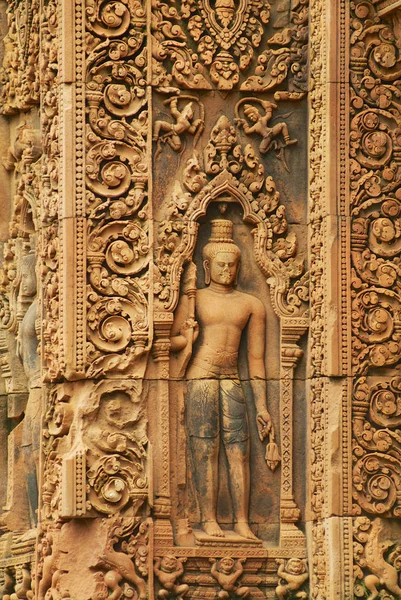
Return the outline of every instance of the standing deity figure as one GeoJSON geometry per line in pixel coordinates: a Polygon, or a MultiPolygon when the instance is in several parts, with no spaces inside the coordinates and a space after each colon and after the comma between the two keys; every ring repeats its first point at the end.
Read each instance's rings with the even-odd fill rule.
{"type": "Polygon", "coordinates": [[[24,460],[26,485],[31,512],[30,518],[32,526],[36,525],[37,518],[36,514],[38,497],[38,473],[39,469],[41,401],[40,363],[38,352],[38,340],[36,328],[36,322],[38,314],[38,308],[36,274],[36,257],[33,252],[24,257],[21,268],[21,281],[19,293],[20,303],[32,302],[25,314],[19,327],[17,343],[17,353],[21,361],[28,381],[29,393],[23,424],[22,449],[24,460]]]}
{"type": "Polygon", "coordinates": [[[186,373],[187,387],[185,403],[187,433],[194,472],[196,493],[201,515],[201,525],[206,535],[223,537],[224,533],[217,522],[217,507],[220,475],[219,470],[219,455],[222,445],[227,459],[229,487],[233,510],[234,530],[238,535],[252,540],[256,539],[249,526],[250,466],[250,444],[246,402],[238,372],[238,355],[242,336],[247,328],[247,353],[250,381],[257,414],[257,427],[262,441],[272,429],[271,418],[266,408],[265,329],[265,309],[261,301],[250,294],[241,292],[235,289],[240,263],[240,249],[232,240],[233,225],[231,221],[219,219],[211,222],[211,237],[203,249],[203,260],[206,288],[196,290],[194,311],[190,305],[191,299],[190,294],[183,295],[178,306],[172,332],[171,347],[174,352],[185,350],[194,341],[192,357],[186,373]]]}

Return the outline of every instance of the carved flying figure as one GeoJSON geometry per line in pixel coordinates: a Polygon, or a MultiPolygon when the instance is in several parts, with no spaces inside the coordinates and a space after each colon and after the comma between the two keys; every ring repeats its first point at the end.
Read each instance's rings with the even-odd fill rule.
{"type": "Polygon", "coordinates": [[[186,584],[181,584],[176,581],[179,579],[184,572],[183,561],[187,559],[178,559],[172,555],[167,555],[161,558],[156,556],[155,560],[154,571],[158,579],[161,586],[162,586],[157,595],[159,599],[166,600],[169,598],[177,598],[177,600],[181,600],[189,592],[189,586],[186,584]]]}
{"type": "Polygon", "coordinates": [[[175,151],[179,152],[182,148],[182,135],[187,132],[192,135],[199,136],[204,125],[204,119],[202,114],[200,118],[195,119],[194,102],[199,104],[201,113],[203,112],[202,105],[196,98],[185,96],[180,97],[176,96],[165,101],[164,104],[170,104],[170,111],[172,116],[176,122],[170,122],[163,120],[157,120],[154,124],[153,141],[158,142],[158,148],[155,157],[159,155],[161,151],[161,143],[166,143],[175,151]],[[181,109],[179,109],[179,100],[192,99],[181,109]]]}
{"type": "Polygon", "coordinates": [[[271,417],[266,408],[265,327],[265,310],[262,302],[253,296],[235,289],[240,262],[240,250],[232,240],[233,224],[227,220],[214,220],[212,224],[211,237],[203,249],[206,288],[197,290],[195,295],[184,294],[179,303],[172,330],[171,347],[173,352],[182,351],[192,353],[192,342],[195,348],[186,373],[187,382],[186,405],[186,424],[190,450],[195,468],[194,479],[201,516],[201,525],[205,533],[211,536],[224,537],[224,533],[217,522],[217,505],[219,486],[219,455],[222,442],[228,463],[229,487],[233,510],[234,531],[240,536],[253,540],[257,539],[249,527],[250,467],[250,445],[246,403],[238,372],[238,354],[242,336],[246,327],[248,334],[248,360],[251,386],[257,411],[257,427],[261,441],[272,431],[271,417]]]}
{"type": "MultiPolygon", "coordinates": [[[[259,147],[261,154],[267,154],[272,147],[276,150],[277,156],[284,164],[287,170],[289,170],[284,155],[284,149],[288,146],[297,143],[297,139],[291,139],[289,132],[288,125],[283,121],[271,126],[269,124],[272,119],[273,114],[273,110],[278,108],[276,104],[270,101],[256,100],[260,103],[264,110],[263,116],[256,106],[250,103],[244,104],[243,111],[245,116],[251,123],[251,124],[244,118],[238,116],[235,120],[236,124],[242,127],[244,131],[247,135],[255,133],[262,137],[259,147]],[[277,139],[281,135],[282,141],[277,139]]],[[[236,105],[236,114],[239,115],[239,107],[246,101],[255,102],[254,98],[244,98],[236,105]]]]}
{"type": "Polygon", "coordinates": [[[248,587],[244,586],[236,585],[243,572],[243,564],[246,559],[240,559],[236,562],[232,557],[223,557],[219,563],[219,567],[217,567],[217,561],[212,558],[209,559],[212,564],[211,574],[216,580],[222,588],[218,593],[218,598],[221,600],[227,600],[237,598],[245,598],[249,596],[250,591],[248,587]]]}

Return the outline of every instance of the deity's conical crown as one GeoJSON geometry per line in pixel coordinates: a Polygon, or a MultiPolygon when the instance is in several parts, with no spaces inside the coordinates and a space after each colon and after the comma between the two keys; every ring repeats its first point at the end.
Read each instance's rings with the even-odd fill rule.
{"type": "Polygon", "coordinates": [[[209,239],[209,243],[217,242],[234,243],[233,236],[233,224],[231,221],[224,219],[217,219],[211,221],[211,235],[209,239]]]}

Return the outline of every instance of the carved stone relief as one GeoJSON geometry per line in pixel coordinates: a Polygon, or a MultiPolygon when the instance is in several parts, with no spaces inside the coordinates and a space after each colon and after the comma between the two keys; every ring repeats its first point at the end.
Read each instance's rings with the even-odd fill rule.
{"type": "MultiPolygon", "coordinates": [[[[331,514],[343,519],[343,553],[354,535],[355,597],[398,598],[400,485],[401,475],[398,446],[400,413],[399,262],[401,231],[399,180],[399,56],[400,16],[396,1],[358,0],[338,7],[340,57],[329,57],[334,35],[326,40],[329,2],[300,0],[82,0],[8,0],[1,80],[1,113],[9,124],[10,141],[2,159],[12,191],[10,234],[2,243],[0,291],[0,361],[5,412],[0,440],[7,439],[7,494],[0,512],[0,598],[99,600],[103,598],[220,598],[308,598],[328,598],[334,560],[330,554],[331,514]],[[331,289],[330,225],[331,209],[327,211],[326,128],[331,128],[327,82],[338,81],[324,69],[339,60],[342,84],[346,77],[345,26],[350,18],[349,160],[343,147],[339,207],[342,272],[338,341],[340,370],[331,373],[328,359],[331,289]],[[341,498],[352,490],[353,507],[331,510],[329,462],[342,462],[341,498]],[[338,414],[330,407],[334,377],[342,377],[338,414]],[[332,449],[336,417],[341,422],[340,459],[332,449]],[[346,410],[352,374],[352,429],[346,410]],[[348,355],[347,316],[353,345],[348,355]],[[344,201],[349,176],[349,205],[344,201]]],[[[341,91],[341,139],[345,139],[344,108],[348,92],[341,91]]]]}
{"type": "Polygon", "coordinates": [[[398,370],[399,356],[397,330],[399,306],[398,280],[399,166],[398,156],[400,116],[398,100],[399,86],[399,53],[398,40],[400,11],[389,2],[386,9],[379,2],[355,3],[352,9],[351,49],[350,62],[352,88],[351,92],[350,151],[352,283],[352,353],[354,380],[352,399],[353,413],[353,502],[356,576],[355,595],[362,598],[397,597],[400,593],[397,562],[399,533],[392,518],[398,516],[399,463],[398,444],[398,370]]]}

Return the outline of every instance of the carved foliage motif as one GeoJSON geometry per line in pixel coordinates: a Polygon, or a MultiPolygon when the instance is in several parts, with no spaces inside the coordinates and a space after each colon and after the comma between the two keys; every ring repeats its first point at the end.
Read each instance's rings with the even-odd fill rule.
{"type": "Polygon", "coordinates": [[[87,256],[88,272],[87,341],[86,353],[89,376],[97,376],[109,372],[131,372],[133,364],[142,358],[149,346],[148,299],[148,278],[149,246],[147,181],[148,175],[147,140],[147,103],[145,74],[147,67],[145,28],[145,9],[139,2],[127,3],[99,3],[92,1],[86,3],[87,46],[86,73],[87,90],[86,171],[87,256]]]}
{"type": "Polygon", "coordinates": [[[399,186],[401,136],[401,114],[399,105],[401,65],[400,51],[398,45],[400,11],[388,9],[386,17],[379,18],[374,2],[354,2],[351,11],[351,46],[350,65],[351,73],[350,170],[351,192],[352,312],[352,359],[355,378],[353,393],[353,457],[354,515],[362,515],[355,520],[355,559],[357,567],[356,597],[377,597],[378,587],[383,586],[391,598],[401,594],[398,584],[398,547],[384,535],[386,521],[378,517],[391,517],[400,515],[399,495],[401,470],[399,405],[400,389],[398,366],[401,357],[400,336],[400,226],[401,196],[399,186]]]}
{"type": "Polygon", "coordinates": [[[21,111],[29,110],[33,105],[39,104],[39,75],[37,67],[39,56],[39,44],[40,34],[39,30],[40,20],[39,0],[12,0],[8,2],[7,13],[7,19],[8,31],[3,41],[4,47],[4,56],[0,74],[0,80],[2,85],[1,98],[1,113],[9,115],[21,111]]]}
{"type": "Polygon", "coordinates": [[[229,90],[241,83],[241,90],[264,91],[276,89],[286,82],[288,92],[303,93],[306,89],[306,74],[308,5],[306,0],[293,3],[284,0],[274,12],[274,34],[267,26],[271,19],[271,3],[267,0],[217,0],[213,2],[209,0],[176,2],[168,4],[160,0],[154,0],[152,4],[153,57],[152,78],[155,85],[162,87],[177,85],[189,89],[213,89],[229,90]],[[197,53],[193,52],[191,41],[196,43],[197,53]],[[242,75],[251,72],[250,76],[244,80],[242,75]],[[256,61],[254,54],[260,52],[256,61]]]}
{"type": "Polygon", "coordinates": [[[41,164],[41,177],[40,200],[42,225],[39,241],[39,254],[42,266],[40,275],[42,280],[42,343],[41,352],[45,375],[49,379],[58,378],[63,369],[62,356],[60,350],[61,339],[60,324],[60,290],[62,283],[60,276],[60,239],[58,217],[60,208],[59,191],[60,144],[59,136],[60,132],[59,95],[57,80],[59,70],[58,57],[58,16],[56,0],[49,0],[44,3],[41,18],[42,43],[40,68],[41,118],[43,149],[43,158],[41,164]]]}

